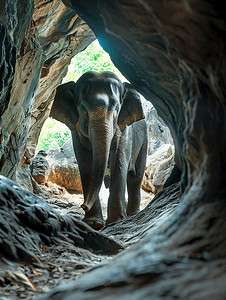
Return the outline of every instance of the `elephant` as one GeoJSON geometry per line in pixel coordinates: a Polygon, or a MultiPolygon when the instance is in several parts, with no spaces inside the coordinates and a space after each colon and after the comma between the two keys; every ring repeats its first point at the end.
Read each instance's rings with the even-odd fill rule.
{"type": "Polygon", "coordinates": [[[81,76],[76,82],[72,81],[59,85],[56,89],[50,116],[67,125],[71,131],[74,150],[80,173],[84,197],[84,203],[81,205],[85,212],[85,216],[83,220],[93,228],[98,229],[105,225],[103,218],[99,197],[99,192],[105,177],[106,169],[110,168],[109,193],[106,225],[135,214],[140,211],[140,187],[145,169],[147,153],[147,125],[145,120],[139,93],[128,83],[122,83],[118,76],[114,73],[109,71],[100,72],[88,71],[81,76]],[[126,204],[125,198],[126,186],[128,193],[128,204],[126,204]]]}

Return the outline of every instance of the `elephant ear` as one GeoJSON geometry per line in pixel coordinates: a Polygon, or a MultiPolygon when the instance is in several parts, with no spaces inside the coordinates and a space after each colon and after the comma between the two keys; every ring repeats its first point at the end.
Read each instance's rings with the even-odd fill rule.
{"type": "Polygon", "coordinates": [[[74,129],[77,123],[78,119],[78,113],[75,104],[76,97],[75,90],[75,86],[76,86],[75,82],[71,81],[70,82],[63,84],[59,85],[56,89],[54,100],[50,114],[50,116],[68,126],[71,131],[74,129]]]}
{"type": "Polygon", "coordinates": [[[127,126],[128,126],[135,122],[145,118],[143,110],[140,96],[138,92],[134,89],[133,89],[131,85],[127,83],[124,83],[125,92],[124,95],[121,109],[118,118],[118,125],[122,133],[127,126]]]}

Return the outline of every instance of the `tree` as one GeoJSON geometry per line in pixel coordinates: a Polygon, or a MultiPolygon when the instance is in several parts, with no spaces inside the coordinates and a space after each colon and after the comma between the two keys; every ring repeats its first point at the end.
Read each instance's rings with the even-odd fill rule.
{"type": "Polygon", "coordinates": [[[119,71],[114,65],[110,58],[109,54],[103,50],[98,41],[99,40],[95,40],[94,42],[83,51],[81,52],[73,58],[70,65],[69,64],[68,72],[66,76],[63,81],[63,82],[67,82],[73,80],[73,81],[77,81],[79,77],[83,75],[85,72],[90,71],[95,71],[100,72],[107,71],[111,71],[118,75],[118,76],[123,82],[128,80],[126,80],[126,79],[119,71]]]}

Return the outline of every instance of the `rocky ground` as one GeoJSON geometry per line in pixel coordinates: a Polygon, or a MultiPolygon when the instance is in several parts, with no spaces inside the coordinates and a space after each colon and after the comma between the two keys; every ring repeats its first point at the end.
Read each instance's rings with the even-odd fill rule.
{"type": "MultiPolygon", "coordinates": [[[[32,266],[24,264],[23,266],[11,262],[5,259],[0,260],[1,269],[0,274],[0,300],[7,299],[33,299],[44,292],[62,283],[69,283],[75,280],[83,273],[91,269],[100,263],[110,259],[115,256],[96,254],[88,250],[73,246],[65,240],[64,243],[56,237],[54,246],[42,247],[40,250],[42,254],[38,256],[43,265],[32,266]]],[[[68,190],[48,181],[47,183],[38,185],[39,196],[55,209],[63,213],[68,213],[79,219],[83,218],[84,213],[80,206],[83,201],[83,195],[76,192],[68,190]]],[[[104,218],[106,218],[108,191],[103,186],[100,195],[104,218]]],[[[154,194],[146,192],[142,190],[142,197],[141,210],[153,199],[154,194]]]]}
{"type": "MultiPolygon", "coordinates": [[[[82,219],[84,215],[84,210],[80,207],[84,199],[82,194],[72,190],[68,190],[54,183],[48,182],[45,184],[39,185],[40,191],[39,195],[49,204],[54,208],[65,213],[69,213],[78,218],[82,219]]],[[[108,194],[108,189],[106,189],[103,184],[100,194],[100,199],[104,218],[106,219],[107,215],[107,203],[109,192],[108,194]]],[[[141,203],[141,210],[145,208],[150,201],[154,198],[154,193],[149,193],[141,189],[142,200],[141,203]]]]}

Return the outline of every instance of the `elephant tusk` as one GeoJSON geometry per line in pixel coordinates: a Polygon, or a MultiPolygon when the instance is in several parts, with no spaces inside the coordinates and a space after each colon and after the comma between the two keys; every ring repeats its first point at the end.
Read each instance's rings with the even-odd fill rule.
{"type": "Polygon", "coordinates": [[[95,197],[94,199],[93,197],[94,200],[90,199],[91,200],[85,200],[83,204],[82,203],[81,207],[85,212],[88,212],[92,207],[95,201],[95,197]]]}
{"type": "Polygon", "coordinates": [[[81,206],[85,212],[88,212],[90,209],[90,207],[85,204],[82,204],[81,206]]]}

